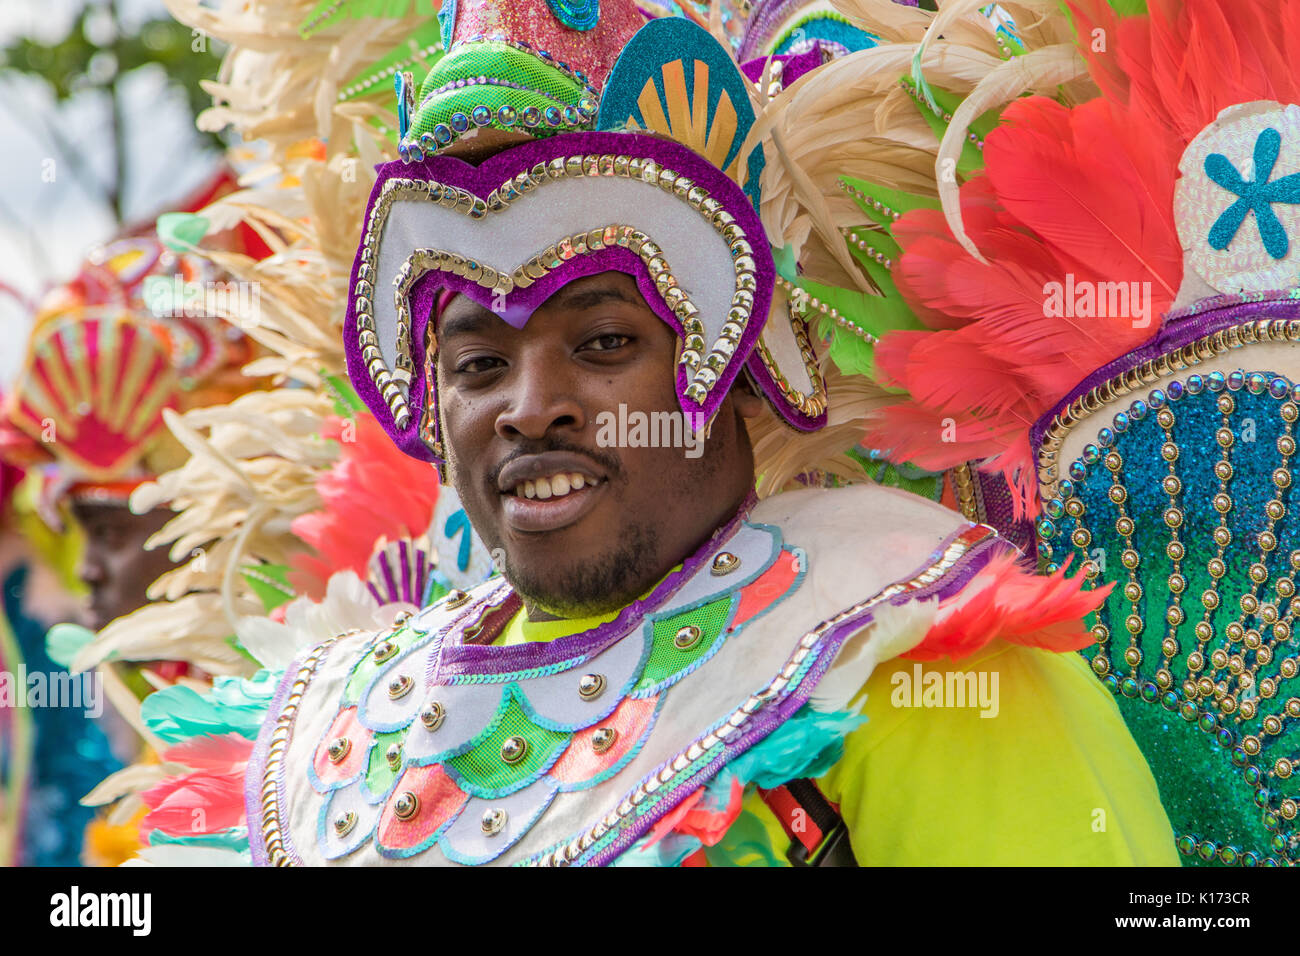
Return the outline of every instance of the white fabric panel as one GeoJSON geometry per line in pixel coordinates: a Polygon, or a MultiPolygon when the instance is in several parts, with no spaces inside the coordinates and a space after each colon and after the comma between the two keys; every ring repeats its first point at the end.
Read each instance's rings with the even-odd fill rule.
{"type": "MultiPolygon", "coordinates": [[[[490,212],[479,221],[431,201],[393,201],[381,238],[373,311],[381,350],[390,369],[395,366],[397,315],[391,291],[393,279],[414,248],[434,248],[466,256],[507,274],[562,238],[612,224],[630,225],[648,234],[661,249],[679,284],[699,309],[707,346],[712,346],[726,318],[735,289],[733,262],[728,244],[701,212],[681,198],[642,181],[618,177],[582,177],[550,181],[513,201],[503,212],[490,212]]],[[[766,241],[762,236],[747,237],[756,248],[766,241]]]]}

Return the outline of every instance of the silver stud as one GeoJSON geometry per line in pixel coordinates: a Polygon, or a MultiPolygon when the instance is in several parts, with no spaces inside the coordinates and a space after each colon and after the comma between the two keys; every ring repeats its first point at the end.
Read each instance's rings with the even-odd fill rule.
{"type": "Polygon", "coordinates": [[[432,732],[438,729],[444,721],[446,713],[444,707],[440,702],[432,701],[425,707],[420,716],[421,721],[427,730],[432,732]]]}
{"type": "Polygon", "coordinates": [[[504,762],[510,765],[515,765],[522,761],[528,753],[528,742],[521,736],[512,736],[503,743],[501,750],[501,757],[504,762]]]}
{"type": "Polygon", "coordinates": [[[492,808],[484,812],[481,821],[481,828],[484,835],[492,836],[501,832],[505,827],[508,817],[506,810],[499,808],[492,808]]]}
{"type": "Polygon", "coordinates": [[[674,646],[678,649],[684,651],[693,649],[700,644],[704,633],[701,628],[695,625],[686,625],[679,630],[674,637],[674,646]]]}
{"type": "Polygon", "coordinates": [[[331,763],[338,764],[347,758],[352,748],[352,744],[349,738],[342,736],[333,740],[328,746],[328,758],[331,763]]]}
{"type": "Polygon", "coordinates": [[[734,571],[740,565],[741,561],[739,557],[733,553],[726,551],[721,551],[714,558],[711,567],[711,573],[716,576],[720,576],[728,574],[734,571]]]}
{"type": "Polygon", "coordinates": [[[454,609],[464,605],[469,601],[469,595],[465,591],[458,589],[453,589],[445,596],[445,607],[449,609],[454,609]]]}
{"type": "Polygon", "coordinates": [[[405,791],[396,798],[394,805],[394,812],[397,818],[402,821],[407,821],[415,817],[419,813],[420,805],[418,797],[412,791],[405,791]]]}
{"type": "Polygon", "coordinates": [[[373,653],[373,658],[376,663],[382,663],[392,658],[397,654],[399,649],[397,645],[390,641],[386,640],[375,646],[373,653]]]}
{"type": "Polygon", "coordinates": [[[408,675],[402,675],[395,678],[389,683],[387,691],[388,695],[391,700],[397,700],[403,698],[410,692],[414,685],[414,680],[408,675]]]}
{"type": "Polygon", "coordinates": [[[618,731],[610,727],[600,727],[593,733],[591,741],[593,751],[597,754],[603,754],[612,748],[618,737],[618,731]]]}
{"type": "Polygon", "coordinates": [[[335,818],[333,822],[334,831],[338,837],[346,837],[355,827],[358,819],[356,813],[352,811],[348,811],[335,818]]]}
{"type": "Polygon", "coordinates": [[[395,742],[390,744],[386,751],[386,759],[390,767],[395,770],[400,767],[402,759],[402,744],[395,742]]]}
{"type": "Polygon", "coordinates": [[[600,696],[606,688],[606,678],[600,674],[585,674],[580,679],[578,689],[579,695],[585,700],[593,700],[600,696]]]}

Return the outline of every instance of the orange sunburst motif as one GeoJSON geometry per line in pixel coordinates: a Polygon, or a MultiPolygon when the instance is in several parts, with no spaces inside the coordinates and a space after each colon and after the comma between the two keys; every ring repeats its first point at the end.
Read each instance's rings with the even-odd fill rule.
{"type": "Polygon", "coordinates": [[[11,396],[10,417],[14,424],[46,447],[54,457],[70,463],[95,480],[104,480],[121,473],[141,457],[164,427],[162,409],[175,406],[180,388],[171,362],[166,334],[153,324],[139,323],[120,311],[91,311],[51,316],[34,329],[27,357],[11,396]]]}
{"type": "Polygon", "coordinates": [[[694,83],[688,91],[683,61],[677,60],[665,64],[661,72],[663,88],[670,109],[665,113],[655,77],[647,81],[638,99],[638,106],[644,126],[629,118],[626,125],[630,129],[643,129],[664,134],[696,151],[738,183],[743,185],[743,174],[739,153],[728,167],[722,168],[735,140],[738,125],[736,109],[725,89],[721,90],[710,124],[708,111],[709,83],[709,65],[697,58],[694,62],[694,83]]]}

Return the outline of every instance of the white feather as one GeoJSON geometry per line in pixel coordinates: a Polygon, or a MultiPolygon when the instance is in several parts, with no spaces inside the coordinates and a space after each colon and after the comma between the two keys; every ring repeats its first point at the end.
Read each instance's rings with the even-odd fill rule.
{"type": "Polygon", "coordinates": [[[938,605],[937,600],[914,601],[898,606],[888,605],[877,612],[871,624],[845,640],[833,664],[815,688],[810,703],[816,710],[829,712],[843,709],[858,693],[877,666],[902,654],[919,644],[934,622],[938,605]]]}

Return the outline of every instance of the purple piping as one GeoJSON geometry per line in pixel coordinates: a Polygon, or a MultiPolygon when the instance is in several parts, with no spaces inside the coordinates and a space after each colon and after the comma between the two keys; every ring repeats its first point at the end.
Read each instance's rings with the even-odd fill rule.
{"type": "MultiPolygon", "coordinates": [[[[715,414],[757,340],[769,313],[776,272],[761,221],[741,188],[698,154],[679,144],[653,136],[629,133],[577,132],[518,145],[493,156],[477,167],[445,154],[409,164],[396,161],[381,165],[367,207],[367,221],[387,182],[393,178],[443,182],[484,199],[513,175],[560,156],[621,154],[651,159],[684,174],[706,189],[733,216],[749,238],[755,260],[757,285],[752,314],[732,359],[701,407],[684,398],[684,370],[677,376],[678,396],[684,410],[703,412],[707,420],[715,414]]],[[[398,430],[380,393],[364,366],[358,341],[355,297],[350,294],[343,332],[348,371],[355,389],[400,449],[421,461],[436,460],[418,435],[425,394],[425,366],[422,348],[437,289],[449,287],[486,306],[492,305],[493,293],[464,278],[433,272],[434,281],[417,283],[412,292],[412,345],[415,370],[408,394],[413,418],[405,429],[398,430]]],[[[575,258],[531,286],[507,295],[506,320],[518,328],[558,288],[578,277],[612,269],[633,274],[649,306],[680,334],[680,328],[652,284],[639,258],[624,249],[614,248],[575,258]]],[[[819,428],[825,419],[806,419],[783,402],[775,405],[779,413],[798,428],[819,428]]],[[[764,369],[755,373],[769,397],[777,387],[764,369]]],[[[354,289],[363,251],[359,245],[350,277],[349,290],[354,289]]]]}
{"type": "MultiPolygon", "coordinates": [[[[816,41],[811,48],[803,53],[774,55],[769,59],[782,62],[781,83],[783,88],[788,87],[810,71],[823,64],[824,60],[821,43],[816,41]]],[[[760,54],[755,58],[742,63],[741,71],[750,81],[756,83],[760,81],[769,58],[760,54]]]]}
{"type": "MultiPolygon", "coordinates": [[[[838,626],[821,640],[817,653],[817,659],[795,691],[787,694],[774,705],[765,706],[755,714],[748,726],[726,749],[723,754],[662,798],[653,809],[638,819],[636,826],[621,830],[616,838],[589,861],[591,865],[605,866],[637,841],[660,819],[688,795],[709,781],[727,764],[764,739],[808,701],[820,680],[832,665],[843,641],[875,618],[875,610],[868,610],[861,615],[838,626]]],[[[959,592],[997,554],[1006,551],[1007,543],[991,535],[973,546],[943,577],[927,586],[899,595],[887,603],[895,605],[936,596],[943,600],[959,592]]],[[[932,565],[945,548],[962,532],[950,536],[912,576],[917,575],[932,565]]],[[[658,772],[657,768],[642,780],[648,780],[658,772]]]]}
{"type": "MultiPolygon", "coordinates": [[[[1031,447],[1037,450],[1054,417],[1068,407],[1075,399],[1109,380],[1205,336],[1229,327],[1263,319],[1291,320],[1300,318],[1300,302],[1283,292],[1276,294],[1280,299],[1243,303],[1236,297],[1217,297],[1206,301],[1213,304],[1226,300],[1226,304],[1207,310],[1171,314],[1158,334],[1142,346],[1112,361],[1091,374],[1034,424],[1030,432],[1031,447]]],[[[1193,368],[1185,374],[1194,374],[1193,368]]]]}
{"type": "Polygon", "coordinates": [[[440,679],[467,674],[497,674],[548,666],[583,656],[593,656],[612,644],[639,624],[646,614],[661,606],[689,580],[719,548],[735,534],[758,500],[752,491],[738,512],[721,527],[693,554],[684,561],[681,569],[668,575],[648,596],[625,607],[616,618],[591,630],[546,642],[533,642],[506,646],[463,644],[463,627],[455,627],[444,641],[439,669],[440,679]]]}

